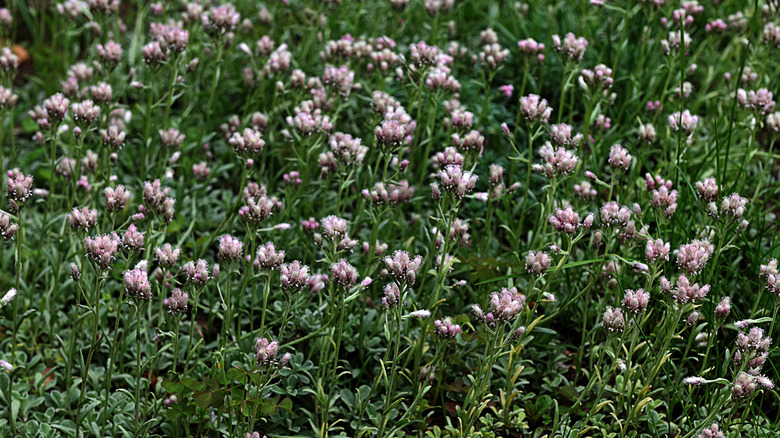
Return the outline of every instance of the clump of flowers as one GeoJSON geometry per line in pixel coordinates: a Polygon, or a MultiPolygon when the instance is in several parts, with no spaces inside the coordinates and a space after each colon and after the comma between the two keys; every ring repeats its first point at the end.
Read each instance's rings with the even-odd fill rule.
{"type": "Polygon", "coordinates": [[[406,251],[395,251],[392,256],[393,257],[388,256],[383,259],[383,261],[389,274],[398,281],[410,286],[414,285],[418,272],[422,265],[423,259],[419,254],[413,257],[406,251]]]}
{"type": "Polygon", "coordinates": [[[445,319],[439,320],[434,321],[435,332],[440,338],[445,339],[454,339],[461,331],[461,327],[458,325],[453,323],[452,319],[450,317],[446,317],[445,319]]]}
{"type": "Polygon", "coordinates": [[[531,251],[526,257],[525,264],[526,269],[530,274],[538,277],[543,275],[550,268],[552,260],[550,256],[545,252],[540,251],[538,252],[531,251]]]}
{"type": "Polygon", "coordinates": [[[637,314],[646,310],[651,295],[642,289],[632,290],[627,288],[622,303],[624,308],[631,313],[637,314]]]}
{"type": "Polygon", "coordinates": [[[344,259],[342,259],[337,262],[332,264],[331,267],[332,280],[337,286],[348,289],[356,284],[359,276],[357,269],[344,259]]]}
{"type": "Polygon", "coordinates": [[[552,108],[548,106],[547,101],[534,94],[529,94],[531,95],[520,97],[520,112],[526,120],[532,123],[540,122],[547,123],[552,113],[552,108]]]}
{"type": "Polygon", "coordinates": [[[554,148],[548,141],[539,150],[540,155],[544,161],[544,164],[534,164],[533,169],[544,174],[549,178],[551,178],[571,174],[576,167],[579,160],[577,156],[563,147],[554,148]]]}
{"type": "Polygon", "coordinates": [[[624,331],[626,325],[624,316],[620,308],[615,308],[608,306],[605,311],[603,315],[603,326],[608,332],[613,333],[620,333],[624,331]]]}
{"type": "Polygon", "coordinates": [[[309,266],[303,265],[300,261],[296,260],[288,264],[282,264],[280,267],[280,283],[283,290],[290,291],[300,291],[305,288],[309,279],[309,266]]]}
{"type": "Polygon", "coordinates": [[[198,259],[200,260],[187,262],[181,269],[186,278],[186,281],[198,287],[204,287],[210,277],[207,262],[202,259],[198,259]]]}
{"type": "Polygon", "coordinates": [[[255,342],[255,346],[254,348],[256,361],[258,365],[264,367],[272,365],[281,368],[287,366],[292,357],[291,353],[285,353],[281,358],[277,359],[279,348],[279,343],[276,341],[270,341],[266,338],[257,338],[255,342]]]}
{"type": "Polygon", "coordinates": [[[167,243],[161,247],[155,248],[154,253],[154,257],[157,262],[162,268],[169,269],[175,266],[179,258],[181,251],[180,247],[174,248],[171,244],[167,243]]]}
{"type": "Polygon", "coordinates": [[[143,194],[146,208],[163,218],[167,222],[172,221],[175,209],[174,210],[175,199],[169,196],[171,188],[163,187],[159,179],[158,179],[153,182],[146,181],[144,184],[144,192],[143,194]]]}
{"type": "Polygon", "coordinates": [[[129,297],[141,301],[145,301],[150,300],[152,296],[151,291],[151,284],[149,283],[147,271],[143,268],[137,268],[123,272],[125,290],[129,297]]]}
{"type": "Polygon", "coordinates": [[[84,243],[87,257],[95,263],[101,270],[108,270],[115,258],[120,248],[121,242],[118,236],[115,233],[110,235],[91,236],[84,238],[84,243]]]}
{"type": "Polygon", "coordinates": [[[687,244],[682,245],[678,250],[676,260],[679,268],[690,275],[696,275],[701,271],[709,260],[714,250],[713,246],[709,241],[696,239],[687,244]]]}
{"type": "Polygon", "coordinates": [[[553,43],[553,47],[555,51],[560,53],[573,62],[580,62],[582,59],[588,46],[588,41],[583,37],[578,37],[571,33],[567,33],[562,40],[559,35],[553,35],[552,39],[553,43]]]}
{"type": "MultiPolygon", "coordinates": [[[[549,215],[548,220],[549,222],[555,230],[566,234],[571,235],[581,226],[580,221],[579,214],[570,207],[566,207],[565,209],[557,208],[555,212],[549,215]]],[[[592,217],[590,221],[592,222],[592,217]]]]}
{"type": "Polygon", "coordinates": [[[283,264],[285,256],[285,251],[277,250],[273,242],[269,242],[264,245],[261,245],[257,250],[254,265],[264,270],[274,270],[278,268],[283,264]]]}
{"type": "Polygon", "coordinates": [[[689,110],[685,110],[682,112],[675,112],[668,117],[668,121],[671,128],[674,132],[682,131],[689,136],[693,134],[698,124],[699,117],[691,114],[689,110]]]}
{"type": "Polygon", "coordinates": [[[491,311],[485,314],[479,305],[474,305],[472,309],[477,319],[484,323],[492,326],[498,323],[507,323],[513,320],[524,308],[526,297],[518,292],[516,288],[508,289],[504,288],[499,292],[493,292],[491,296],[490,307],[491,311]]]}
{"type": "Polygon", "coordinates": [[[182,292],[180,288],[175,288],[172,292],[170,297],[165,300],[164,305],[172,315],[180,315],[186,312],[188,305],[189,296],[187,292],[182,292]]]}
{"type": "Polygon", "coordinates": [[[461,199],[474,190],[479,176],[475,175],[468,171],[464,171],[461,166],[453,165],[448,165],[438,173],[438,179],[441,183],[442,187],[446,192],[450,193],[457,199],[461,199]]]}
{"type": "Polygon", "coordinates": [[[75,208],[68,214],[67,219],[69,225],[73,230],[87,231],[91,230],[96,225],[97,219],[97,210],[91,209],[84,207],[81,209],[75,208]]]}
{"type": "Polygon", "coordinates": [[[221,262],[234,263],[241,260],[243,253],[243,244],[239,239],[229,235],[224,235],[219,240],[218,260],[221,262]]]}

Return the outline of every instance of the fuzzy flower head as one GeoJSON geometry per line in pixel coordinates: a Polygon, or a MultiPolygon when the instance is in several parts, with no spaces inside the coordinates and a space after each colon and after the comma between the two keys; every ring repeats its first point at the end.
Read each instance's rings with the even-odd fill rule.
{"type": "Polygon", "coordinates": [[[741,219],[743,215],[748,202],[746,198],[740,196],[736,193],[734,193],[728,197],[724,197],[721,203],[721,213],[731,221],[737,221],[741,219]]]}
{"type": "Polygon", "coordinates": [[[747,334],[741,331],[737,336],[736,343],[736,349],[734,355],[734,362],[739,363],[745,361],[748,369],[760,370],[767,359],[770,346],[772,342],[772,339],[764,335],[764,331],[758,327],[752,327],[747,334]]]}
{"type": "Polygon", "coordinates": [[[626,172],[630,167],[633,156],[629,154],[627,149],[618,144],[611,146],[608,162],[611,168],[618,171],[626,172]]]}
{"type": "MultiPolygon", "coordinates": [[[[478,152],[481,156],[485,143],[485,138],[478,130],[472,130],[464,135],[457,133],[453,133],[451,136],[452,145],[456,148],[462,151],[473,151],[478,152]]],[[[463,163],[455,163],[461,165],[463,163]]]]}
{"type": "Polygon", "coordinates": [[[118,236],[115,234],[109,235],[92,236],[84,238],[84,243],[86,251],[86,256],[96,264],[103,270],[108,270],[119,250],[121,242],[118,236]]]}
{"type": "Polygon", "coordinates": [[[780,272],[778,269],[778,263],[777,259],[772,259],[766,264],[760,266],[760,277],[764,281],[769,292],[778,297],[780,297],[780,272]]]}
{"type": "Polygon", "coordinates": [[[277,251],[273,242],[269,242],[264,245],[261,245],[257,250],[254,265],[264,270],[274,270],[280,267],[284,261],[285,255],[285,251],[281,250],[277,251]]]}
{"type": "Polygon", "coordinates": [[[234,29],[239,23],[242,18],[231,3],[228,3],[220,6],[215,6],[210,9],[208,13],[203,13],[201,16],[201,21],[203,28],[212,33],[219,34],[224,34],[234,29]]]}
{"type": "Polygon", "coordinates": [[[257,364],[261,366],[266,366],[272,364],[275,360],[278,354],[279,345],[277,341],[270,341],[266,338],[257,338],[255,345],[255,351],[257,364]]]}
{"type": "Polygon", "coordinates": [[[364,146],[360,138],[353,138],[351,135],[338,132],[331,137],[329,143],[330,149],[337,161],[346,165],[361,165],[368,151],[368,147],[364,146]]]}
{"type": "Polygon", "coordinates": [[[718,198],[718,185],[715,178],[707,178],[703,180],[696,183],[696,188],[698,196],[702,199],[706,201],[711,202],[718,198]]]}
{"type": "Polygon", "coordinates": [[[763,88],[756,91],[752,91],[747,92],[743,89],[738,89],[737,94],[737,101],[740,107],[765,115],[771,114],[774,110],[776,105],[773,99],[773,93],[765,88],[763,88]]]}
{"type": "Polygon", "coordinates": [[[187,311],[188,305],[189,296],[187,292],[182,292],[180,288],[175,288],[172,292],[170,297],[163,302],[165,306],[172,315],[180,315],[187,311]]]}
{"type": "Polygon", "coordinates": [[[110,213],[113,212],[123,210],[126,206],[130,198],[130,192],[122,185],[119,185],[115,188],[107,187],[104,192],[106,201],[106,208],[110,213]]]}
{"type": "Polygon", "coordinates": [[[243,252],[243,243],[237,238],[230,235],[223,235],[219,240],[218,260],[221,262],[234,263],[242,259],[243,252]]]}
{"type": "Polygon", "coordinates": [[[550,138],[553,144],[557,146],[565,146],[575,148],[579,146],[583,139],[583,135],[579,133],[573,136],[573,129],[571,125],[565,124],[555,124],[550,126],[550,138]]]}
{"type": "Polygon", "coordinates": [[[470,172],[468,171],[464,171],[461,166],[453,165],[448,165],[438,173],[438,178],[444,190],[450,193],[457,199],[461,199],[474,190],[478,177],[470,172]]]}
{"type": "Polygon", "coordinates": [[[264,149],[266,142],[261,138],[261,133],[250,128],[246,128],[240,133],[234,132],[229,140],[230,145],[233,147],[235,153],[240,156],[252,156],[260,153],[264,149]]]}
{"type": "Polygon", "coordinates": [[[461,327],[458,325],[453,323],[452,319],[450,317],[446,317],[445,319],[439,320],[434,321],[435,333],[442,339],[454,339],[461,331],[461,327]]]}
{"type": "Polygon", "coordinates": [[[692,283],[685,274],[681,274],[677,280],[675,289],[671,291],[671,295],[678,304],[682,305],[690,302],[695,303],[702,301],[706,296],[710,289],[709,285],[700,286],[698,283],[692,283]]]}
{"type": "Polygon", "coordinates": [[[81,209],[75,208],[67,215],[67,220],[69,225],[73,230],[88,231],[92,229],[96,225],[97,219],[97,210],[91,209],[84,207],[81,209]]]}
{"type": "Polygon", "coordinates": [[[553,35],[552,39],[553,43],[553,47],[555,51],[560,53],[569,60],[577,63],[581,61],[588,46],[588,41],[583,37],[577,37],[572,33],[567,33],[565,37],[562,39],[557,35],[553,35]]]}
{"type": "Polygon", "coordinates": [[[671,129],[676,132],[681,130],[688,136],[692,135],[698,125],[699,117],[691,114],[689,110],[684,110],[682,113],[678,112],[669,115],[668,120],[671,129]]]}
{"type": "Polygon", "coordinates": [[[714,249],[713,245],[708,240],[693,240],[692,242],[681,246],[678,251],[676,260],[679,268],[690,275],[697,275],[704,267],[713,253],[714,249]]]}
{"type": "Polygon", "coordinates": [[[300,261],[296,260],[288,264],[282,264],[280,267],[280,281],[282,289],[286,291],[301,291],[306,287],[309,277],[309,266],[303,265],[300,261]]]}
{"type": "Polygon", "coordinates": [[[414,284],[418,273],[422,265],[423,259],[419,254],[413,257],[406,251],[395,251],[392,256],[387,256],[383,258],[388,273],[398,281],[406,284],[410,286],[414,284]]]}
{"type": "Polygon", "coordinates": [[[347,236],[347,229],[348,223],[346,219],[331,215],[324,218],[320,221],[322,230],[321,233],[324,238],[331,241],[337,241],[347,236]]]}
{"type": "Polygon", "coordinates": [[[580,225],[580,221],[579,214],[570,207],[566,207],[565,209],[557,208],[555,212],[549,215],[548,220],[551,225],[555,230],[572,236],[576,230],[580,225]]]}
{"type": "Polygon", "coordinates": [[[641,313],[647,308],[650,298],[650,294],[641,289],[636,290],[626,289],[622,303],[624,308],[628,311],[635,314],[641,313]]]}
{"type": "Polygon", "coordinates": [[[608,332],[613,333],[620,333],[624,330],[626,325],[624,316],[620,308],[615,308],[608,306],[605,311],[603,315],[603,326],[608,332]]]}
{"type": "Polygon", "coordinates": [[[239,216],[242,221],[252,226],[257,226],[273,214],[275,210],[279,210],[281,207],[273,199],[269,198],[264,194],[254,197],[245,197],[246,204],[239,209],[239,216]]]}
{"type": "Polygon", "coordinates": [[[33,190],[33,177],[31,176],[25,175],[20,172],[9,172],[9,176],[6,182],[7,196],[21,206],[32,194],[33,190]]]}
{"type": "Polygon", "coordinates": [[[548,106],[548,102],[544,99],[540,98],[540,96],[533,94],[521,97],[519,103],[520,107],[520,111],[523,116],[528,122],[532,123],[541,122],[546,124],[552,113],[552,108],[548,106]]]}
{"type": "Polygon", "coordinates": [[[400,122],[396,120],[384,120],[380,125],[375,128],[375,134],[378,144],[385,147],[396,147],[406,143],[407,132],[406,127],[400,122]]]}
{"type": "Polygon", "coordinates": [[[579,159],[573,152],[561,146],[556,148],[551,143],[547,142],[538,150],[540,155],[544,161],[544,164],[534,164],[533,170],[545,174],[548,178],[552,178],[570,174],[574,171],[578,163],[579,159]]]}
{"type": "MultiPolygon", "coordinates": [[[[723,431],[721,431],[717,423],[713,423],[710,427],[703,429],[701,433],[697,435],[697,438],[727,438],[723,431]]],[[[703,379],[700,377],[690,377],[686,379],[702,379],[700,384],[698,380],[696,381],[690,381],[686,383],[688,384],[699,385],[703,383],[703,379]]]]}
{"type": "Polygon", "coordinates": [[[147,271],[141,268],[135,268],[135,269],[123,272],[125,290],[129,297],[141,301],[145,301],[150,300],[152,296],[151,291],[151,284],[149,283],[147,271]]]}
{"type": "Polygon", "coordinates": [[[67,113],[69,108],[70,102],[62,93],[56,93],[44,101],[44,108],[47,115],[57,121],[62,121],[67,113]]]}
{"type": "Polygon", "coordinates": [[[605,226],[614,225],[626,225],[631,217],[631,210],[624,206],[619,205],[616,201],[611,201],[603,205],[600,210],[601,221],[605,226]]]}
{"type": "Polygon", "coordinates": [[[383,289],[383,296],[381,301],[385,310],[388,310],[396,307],[400,303],[401,299],[401,292],[399,287],[397,283],[392,282],[385,285],[383,289]]]}
{"type": "Polygon", "coordinates": [[[209,276],[208,263],[204,260],[200,258],[197,262],[191,261],[186,263],[181,269],[181,270],[185,275],[187,281],[197,287],[204,287],[210,277],[209,276]]]}
{"type": "Polygon", "coordinates": [[[409,48],[410,54],[410,59],[416,68],[422,68],[434,65],[436,62],[440,52],[440,49],[436,46],[432,46],[427,44],[423,41],[415,44],[410,44],[409,48]]]}
{"type": "Polygon", "coordinates": [[[13,301],[13,300],[17,294],[17,290],[14,288],[12,288],[8,290],[8,291],[4,296],[0,298],[0,309],[1,309],[6,306],[11,302],[13,301]]]}
{"type": "Polygon", "coordinates": [[[148,181],[144,182],[144,188],[143,195],[145,203],[145,207],[154,213],[161,216],[165,221],[170,222],[173,218],[175,200],[169,196],[170,192],[170,187],[163,187],[159,179],[152,182],[148,181]]]}
{"type": "Polygon", "coordinates": [[[683,47],[686,53],[692,40],[689,34],[683,31],[677,31],[673,32],[669,32],[667,39],[662,40],[661,44],[664,54],[668,56],[674,54],[678,54],[683,47]]]}
{"type": "Polygon", "coordinates": [[[731,311],[731,301],[729,297],[723,297],[717,305],[714,311],[716,318],[720,320],[720,321],[724,321],[729,315],[731,311]]]}
{"type": "Polygon", "coordinates": [[[651,240],[653,239],[648,239],[645,250],[646,260],[651,263],[655,263],[669,260],[670,246],[669,242],[665,242],[661,239],[651,240]]]}
{"type": "Polygon", "coordinates": [[[18,224],[11,222],[11,216],[5,213],[0,212],[0,236],[5,241],[12,239],[18,230],[18,224]]]}
{"type": "Polygon", "coordinates": [[[97,121],[100,113],[100,107],[94,104],[93,100],[85,100],[78,103],[74,103],[71,107],[74,121],[78,124],[84,126],[93,124],[97,121]]]}
{"type": "Polygon", "coordinates": [[[573,186],[576,195],[581,198],[586,199],[590,199],[594,198],[597,194],[597,192],[590,182],[584,179],[583,181],[573,186]]]}
{"type": "Polygon", "coordinates": [[[143,251],[145,234],[138,231],[137,227],[133,224],[130,224],[127,229],[123,235],[122,240],[122,244],[123,248],[132,252],[140,252],[142,249],[143,251]]]}
{"type": "Polygon", "coordinates": [[[479,55],[479,59],[481,64],[490,69],[493,70],[500,68],[505,62],[509,54],[509,50],[502,47],[496,43],[485,44],[479,55]]]}
{"type": "Polygon", "coordinates": [[[171,244],[167,243],[161,247],[157,247],[154,251],[154,255],[155,259],[160,266],[165,269],[169,269],[175,266],[179,258],[181,251],[181,249],[177,247],[175,249],[171,244]]]}
{"type": "Polygon", "coordinates": [[[598,64],[593,70],[587,69],[581,70],[580,83],[585,89],[604,93],[605,95],[611,87],[613,83],[612,73],[612,69],[603,64],[598,64]]]}
{"type": "Polygon", "coordinates": [[[740,371],[735,380],[732,389],[732,397],[736,399],[746,399],[752,396],[759,387],[754,376],[740,371]]]}
{"type": "Polygon", "coordinates": [[[342,259],[331,265],[331,279],[336,285],[345,289],[349,289],[356,284],[359,276],[357,269],[344,259],[342,259]]]}
{"type": "Polygon", "coordinates": [[[526,270],[532,275],[538,277],[542,276],[550,268],[552,260],[550,256],[545,252],[541,251],[537,252],[532,251],[526,256],[525,263],[526,270]]]}
{"type": "Polygon", "coordinates": [[[535,40],[531,38],[527,38],[518,42],[518,48],[521,55],[531,58],[535,57],[540,64],[545,59],[543,52],[545,48],[545,44],[539,43],[535,40]]]}
{"type": "Polygon", "coordinates": [[[675,190],[671,190],[665,185],[664,185],[652,191],[651,205],[654,207],[663,211],[666,218],[671,218],[676,211],[677,207],[678,192],[675,190]]]}
{"type": "Polygon", "coordinates": [[[492,292],[490,304],[491,310],[485,317],[485,321],[495,321],[507,323],[513,320],[524,308],[526,297],[518,292],[514,287],[510,289],[504,288],[499,292],[492,292]]]}

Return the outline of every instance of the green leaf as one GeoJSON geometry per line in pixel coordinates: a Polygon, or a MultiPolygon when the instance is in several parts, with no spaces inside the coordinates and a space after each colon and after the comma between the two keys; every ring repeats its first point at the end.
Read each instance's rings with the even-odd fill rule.
{"type": "Polygon", "coordinates": [[[182,389],[182,385],[179,383],[171,381],[164,381],[162,384],[163,388],[169,393],[174,393],[178,394],[181,389],[182,389]]]}
{"type": "Polygon", "coordinates": [[[279,410],[276,404],[269,401],[264,400],[261,405],[260,409],[263,414],[271,416],[271,415],[275,415],[278,411],[279,410]]]}
{"type": "Polygon", "coordinates": [[[211,400],[212,393],[210,392],[201,392],[203,393],[199,393],[195,394],[195,400],[197,405],[202,408],[205,409],[209,407],[211,400]]]}
{"type": "Polygon", "coordinates": [[[293,404],[292,400],[288,398],[284,398],[278,405],[281,409],[291,413],[293,412],[292,410],[293,404]]]}
{"type": "Polygon", "coordinates": [[[202,391],[207,386],[203,383],[195,380],[196,379],[190,378],[186,378],[181,381],[181,384],[193,391],[197,392],[198,391],[202,391]]]}

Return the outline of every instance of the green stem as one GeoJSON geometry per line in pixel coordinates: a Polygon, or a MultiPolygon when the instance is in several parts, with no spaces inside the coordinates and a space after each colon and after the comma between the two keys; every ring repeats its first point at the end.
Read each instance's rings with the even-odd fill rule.
{"type": "Polygon", "coordinates": [[[141,324],[141,319],[140,315],[141,311],[139,303],[136,303],[136,345],[137,349],[136,368],[135,408],[135,435],[138,436],[140,432],[141,398],[140,400],[141,386],[141,371],[142,367],[141,362],[141,332],[140,328],[141,324]]]}
{"type": "Polygon", "coordinates": [[[227,337],[231,326],[232,310],[232,298],[231,294],[232,288],[232,282],[230,276],[232,269],[232,263],[230,263],[227,268],[226,282],[227,282],[226,288],[225,305],[226,305],[225,316],[222,327],[222,335],[220,340],[220,344],[224,347],[227,341],[227,337]]]}
{"type": "Polygon", "coordinates": [[[176,317],[175,321],[176,323],[174,340],[173,361],[172,369],[173,373],[176,373],[177,366],[178,360],[178,348],[179,336],[181,321],[181,317],[176,317]]]}
{"type": "Polygon", "coordinates": [[[20,205],[17,215],[18,220],[17,221],[18,229],[16,235],[16,262],[15,283],[17,294],[19,295],[14,301],[12,335],[12,358],[16,360],[18,324],[18,308],[22,293],[21,284],[22,256],[23,226],[22,208],[20,205]]]}
{"type": "Polygon", "coordinates": [[[393,310],[395,327],[395,340],[393,343],[393,355],[392,360],[393,362],[390,374],[385,377],[389,379],[388,392],[385,397],[385,401],[383,409],[381,422],[377,434],[377,438],[384,438],[384,430],[389,419],[390,411],[395,395],[396,378],[398,373],[399,351],[401,340],[401,323],[400,306],[395,306],[397,307],[393,310]]]}
{"type": "Polygon", "coordinates": [[[183,376],[186,377],[188,373],[190,360],[192,355],[192,344],[195,333],[195,322],[197,314],[198,306],[198,294],[193,288],[193,311],[191,317],[189,333],[188,339],[187,354],[183,376]]]}
{"type": "Polygon", "coordinates": [[[103,427],[104,429],[109,418],[108,411],[109,402],[113,369],[115,364],[116,352],[118,348],[119,334],[119,322],[121,318],[121,310],[123,305],[124,293],[124,288],[120,288],[120,298],[117,307],[115,324],[112,344],[110,358],[108,365],[105,387],[105,396],[103,408],[106,417],[103,423],[103,427]]]}
{"type": "Polygon", "coordinates": [[[92,339],[86,362],[82,371],[82,385],[77,406],[76,427],[76,432],[75,436],[79,438],[79,432],[81,424],[81,417],[82,405],[86,392],[86,387],[88,380],[88,374],[92,358],[97,346],[97,337],[99,329],[99,302],[101,283],[101,271],[96,270],[96,275],[93,300],[92,309],[94,315],[94,319],[92,331],[92,339]]]}
{"type": "Polygon", "coordinates": [[[270,294],[270,289],[271,277],[270,272],[267,272],[265,276],[266,276],[266,280],[264,288],[263,297],[260,332],[261,336],[266,335],[265,328],[265,324],[267,309],[268,298],[270,294]]]}

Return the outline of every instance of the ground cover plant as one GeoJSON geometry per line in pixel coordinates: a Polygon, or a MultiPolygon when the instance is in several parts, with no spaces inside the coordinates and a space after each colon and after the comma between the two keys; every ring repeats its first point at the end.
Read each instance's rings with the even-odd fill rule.
{"type": "Polygon", "coordinates": [[[778,5],[771,1],[603,0],[500,2],[486,0],[288,1],[170,1],[69,0],[13,2],[0,11],[0,237],[0,437],[327,437],[773,437],[780,415],[774,342],[780,299],[778,216],[780,112],[774,111],[780,48],[778,5]]]}

